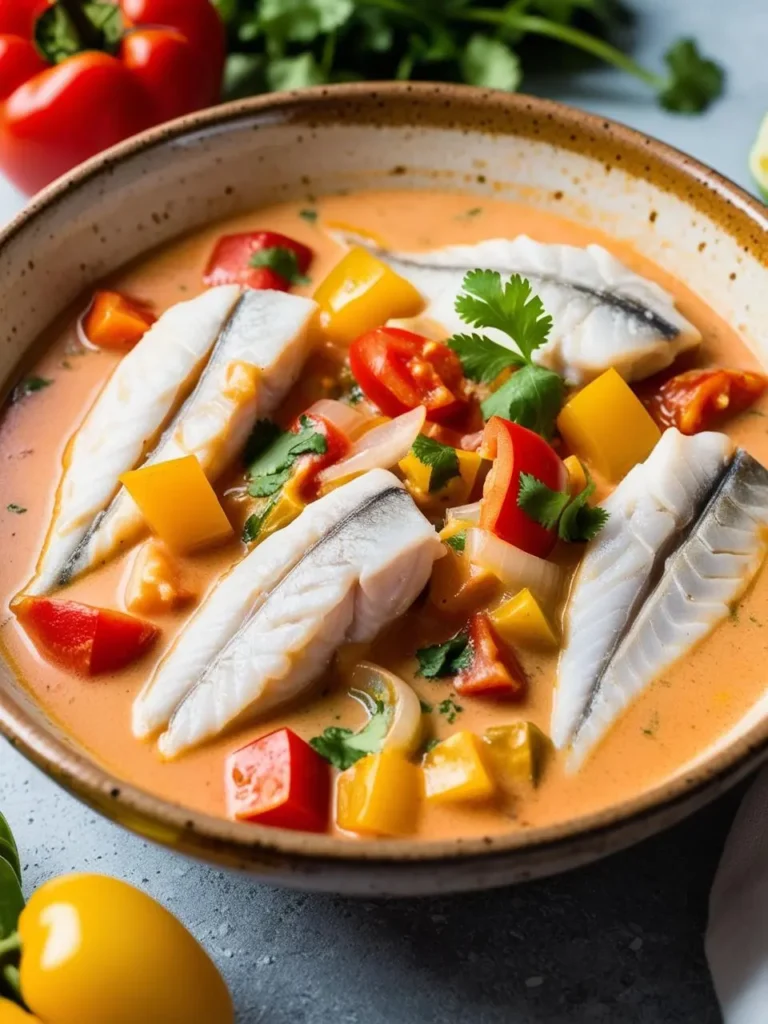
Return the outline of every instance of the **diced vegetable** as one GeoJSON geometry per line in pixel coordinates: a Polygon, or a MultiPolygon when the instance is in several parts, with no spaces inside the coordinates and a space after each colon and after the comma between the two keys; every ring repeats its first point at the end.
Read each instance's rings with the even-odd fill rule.
{"type": "Polygon", "coordinates": [[[528,553],[500,539],[488,531],[475,527],[467,530],[466,551],[470,562],[493,572],[510,591],[517,592],[527,586],[546,609],[552,609],[557,603],[563,583],[563,572],[557,565],[528,553]]]}
{"type": "Polygon", "coordinates": [[[346,480],[350,477],[374,468],[390,469],[399,462],[410,449],[424,422],[425,410],[421,406],[391,420],[387,420],[362,434],[349,450],[346,457],[319,473],[318,482],[323,488],[337,481],[346,480]]]}
{"type": "Polygon", "coordinates": [[[659,429],[644,406],[624,380],[614,369],[610,369],[589,384],[566,403],[557,420],[558,429],[569,448],[580,458],[588,462],[603,475],[613,481],[618,481],[636,464],[645,460],[661,436],[659,429]]]}
{"type": "Polygon", "coordinates": [[[325,449],[321,451],[304,453],[297,459],[294,477],[298,493],[311,498],[316,496],[320,485],[320,477],[324,471],[347,457],[350,451],[350,442],[346,434],[339,429],[333,422],[315,413],[307,413],[291,426],[291,431],[298,431],[307,426],[311,427],[325,439],[325,449]]]}
{"type": "Polygon", "coordinates": [[[527,679],[512,649],[500,644],[495,634],[488,613],[476,612],[471,618],[468,625],[468,633],[472,656],[471,663],[455,678],[455,688],[461,696],[480,696],[520,698],[527,688],[527,679]]]}
{"type": "Polygon", "coordinates": [[[414,316],[424,307],[423,299],[414,287],[385,264],[361,247],[353,247],[341,260],[315,290],[314,297],[320,308],[321,325],[329,338],[336,343],[348,344],[365,332],[372,330],[392,318],[414,316]]]}
{"type": "Polygon", "coordinates": [[[472,732],[460,731],[435,745],[425,756],[423,766],[426,799],[434,803],[467,802],[486,800],[495,793],[495,784],[485,765],[481,741],[472,732]]]}
{"type": "Polygon", "coordinates": [[[505,643],[549,647],[556,647],[559,642],[554,628],[529,589],[525,588],[490,613],[491,622],[496,633],[505,643]]]}
{"type": "Polygon", "coordinates": [[[421,405],[425,407],[427,419],[439,423],[449,422],[467,410],[468,403],[464,393],[464,380],[459,360],[455,353],[441,342],[399,328],[378,327],[354,339],[349,350],[350,368],[366,397],[387,415],[396,416],[421,405]]]}
{"type": "Polygon", "coordinates": [[[216,243],[203,276],[204,283],[209,287],[234,283],[261,290],[288,290],[293,283],[301,283],[312,259],[311,249],[290,237],[271,231],[257,231],[223,236],[216,243]]]}
{"type": "Polygon", "coordinates": [[[438,458],[426,456],[422,448],[421,442],[434,446],[439,443],[420,436],[413,445],[411,451],[399,463],[399,467],[403,474],[407,486],[419,504],[428,505],[438,502],[466,502],[473,490],[483,459],[475,452],[470,452],[439,446],[452,454],[453,464],[445,469],[438,458]]]}
{"type": "Polygon", "coordinates": [[[573,496],[582,492],[587,486],[587,478],[581,461],[575,456],[571,455],[564,460],[564,464],[568,475],[568,491],[573,496]]]}
{"type": "Polygon", "coordinates": [[[409,835],[416,830],[421,800],[422,787],[419,769],[397,751],[386,751],[366,756],[340,775],[337,782],[337,825],[344,830],[372,835],[389,836],[409,835]]]}
{"type": "Polygon", "coordinates": [[[86,341],[99,348],[126,351],[138,343],[157,318],[143,305],[119,293],[111,291],[97,291],[82,320],[82,330],[86,341]]]}
{"type": "Polygon", "coordinates": [[[480,521],[481,502],[477,501],[470,504],[449,508],[446,512],[446,523],[457,521],[464,521],[476,526],[480,521]]]}
{"type": "Polygon", "coordinates": [[[39,597],[27,597],[14,604],[13,609],[20,623],[42,655],[62,668],[84,675],[94,675],[117,671],[135,661],[147,651],[159,634],[159,630],[152,624],[122,613],[87,605],[72,601],[39,597]]]}
{"type": "Polygon", "coordinates": [[[548,740],[533,723],[526,721],[519,721],[508,725],[491,727],[485,731],[483,738],[486,748],[488,761],[495,777],[502,786],[508,787],[521,782],[536,784],[540,776],[542,762],[548,740]]]}
{"type": "Polygon", "coordinates": [[[298,482],[294,479],[285,484],[279,492],[271,498],[264,507],[247,518],[243,528],[242,538],[245,543],[252,543],[257,540],[262,541],[271,534],[283,528],[296,519],[304,509],[306,505],[299,492],[298,482]]]}
{"type": "Polygon", "coordinates": [[[152,538],[141,547],[135,559],[126,589],[125,604],[130,611],[146,615],[154,615],[172,612],[188,604],[195,599],[195,594],[184,585],[180,568],[162,542],[152,538]]]}
{"type": "Polygon", "coordinates": [[[324,760],[303,740],[287,727],[261,737],[231,754],[226,763],[225,776],[229,815],[234,819],[282,828],[322,833],[327,827],[330,810],[330,769],[324,760]]]}
{"type": "Polygon", "coordinates": [[[442,532],[440,537],[449,542],[452,537],[464,533],[464,551],[458,551],[449,543],[445,555],[434,563],[430,585],[429,600],[437,609],[447,615],[467,613],[488,602],[499,590],[499,578],[490,570],[471,563],[466,551],[466,531],[470,528],[457,520],[455,531],[452,524],[450,533],[442,532]]]}
{"type": "Polygon", "coordinates": [[[662,383],[648,382],[641,389],[642,400],[651,415],[660,428],[674,427],[688,435],[704,430],[715,429],[725,415],[734,415],[747,409],[763,394],[768,386],[768,377],[754,372],[723,369],[690,370],[667,379],[662,383]]]}
{"type": "Polygon", "coordinates": [[[184,552],[195,550],[228,539],[232,534],[232,527],[214,491],[197,459],[191,456],[147,466],[121,475],[120,479],[139,508],[151,529],[175,551],[184,552]]]}
{"type": "Polygon", "coordinates": [[[533,474],[551,489],[560,490],[565,486],[567,475],[562,462],[552,447],[537,434],[515,423],[494,416],[486,425],[481,455],[494,461],[486,479],[481,503],[480,526],[520,549],[540,558],[547,558],[557,541],[556,531],[532,520],[518,505],[521,473],[533,474]]]}

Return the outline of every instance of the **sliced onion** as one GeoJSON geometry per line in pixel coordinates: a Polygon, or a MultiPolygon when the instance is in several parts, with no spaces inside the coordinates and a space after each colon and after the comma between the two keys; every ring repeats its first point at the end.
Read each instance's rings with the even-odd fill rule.
{"type": "Polygon", "coordinates": [[[507,588],[516,592],[527,587],[538,600],[551,609],[557,602],[563,583],[563,570],[553,563],[530,554],[502,540],[489,531],[474,527],[467,530],[466,551],[470,562],[493,572],[507,588]]]}
{"type": "Polygon", "coordinates": [[[322,471],[318,476],[319,484],[324,485],[336,480],[376,468],[390,469],[407,454],[425,422],[426,410],[422,405],[400,416],[368,431],[357,441],[353,444],[346,458],[322,471]]]}
{"type": "Polygon", "coordinates": [[[76,322],[76,335],[79,342],[84,348],[93,351],[99,351],[99,347],[90,341],[85,330],[84,322],[90,311],[93,304],[93,299],[91,301],[78,318],[76,322]]]}
{"type": "Polygon", "coordinates": [[[472,503],[447,509],[446,514],[446,522],[448,523],[459,520],[469,522],[475,524],[479,523],[481,501],[477,501],[472,503]]]}
{"type": "Polygon", "coordinates": [[[369,702],[365,699],[368,695],[376,702],[383,704],[389,719],[389,725],[381,749],[411,754],[418,747],[422,730],[422,714],[420,702],[414,690],[398,676],[375,664],[363,661],[356,666],[351,676],[351,694],[368,708],[369,702]]]}
{"type": "Polygon", "coordinates": [[[348,405],[339,401],[331,399],[319,399],[310,408],[306,410],[305,415],[317,415],[330,422],[350,439],[357,435],[369,417],[348,405]]]}

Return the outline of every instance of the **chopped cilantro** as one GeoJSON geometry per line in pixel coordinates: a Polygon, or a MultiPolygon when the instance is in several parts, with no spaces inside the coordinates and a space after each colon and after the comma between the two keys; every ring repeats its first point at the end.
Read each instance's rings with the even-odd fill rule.
{"type": "Polygon", "coordinates": [[[429,714],[434,710],[433,705],[427,702],[422,699],[419,699],[420,707],[423,714],[429,714]]]}
{"type": "Polygon", "coordinates": [[[452,698],[445,698],[438,706],[439,713],[444,716],[449,724],[454,724],[458,715],[464,710],[462,706],[456,704],[452,698]]]}
{"type": "Polygon", "coordinates": [[[430,738],[424,745],[424,752],[427,753],[431,752],[440,742],[437,738],[430,738]]]}
{"type": "Polygon", "coordinates": [[[318,218],[318,211],[312,208],[303,208],[298,213],[299,217],[308,222],[314,224],[318,218]]]}
{"type": "Polygon", "coordinates": [[[559,539],[568,542],[578,542],[592,540],[608,521],[609,513],[599,506],[593,507],[587,504],[595,489],[595,483],[583,466],[588,485],[574,498],[566,491],[555,491],[531,474],[521,473],[517,505],[534,521],[549,529],[557,527],[559,539]]]}
{"type": "Polygon", "coordinates": [[[41,377],[42,376],[33,375],[26,378],[19,383],[13,391],[12,402],[18,401],[29,395],[42,390],[53,384],[52,380],[41,377]]]}
{"type": "Polygon", "coordinates": [[[466,633],[460,632],[442,644],[431,645],[416,651],[419,667],[417,674],[425,678],[442,678],[456,675],[471,665],[473,656],[472,648],[466,633]]]}
{"type": "Polygon", "coordinates": [[[256,540],[262,531],[264,524],[274,505],[275,499],[264,504],[262,509],[250,515],[245,521],[242,534],[242,539],[244,543],[249,544],[256,540]]]}
{"type": "Polygon", "coordinates": [[[482,383],[492,383],[506,368],[513,367],[520,368],[526,364],[519,354],[483,335],[473,334],[456,334],[449,339],[448,344],[458,355],[465,375],[468,379],[482,383]]]}
{"type": "Polygon", "coordinates": [[[460,471],[457,452],[453,447],[441,443],[420,433],[415,439],[411,450],[414,456],[423,464],[431,468],[429,489],[430,493],[439,491],[453,478],[459,476],[460,471]]]}
{"type": "Polygon", "coordinates": [[[247,467],[259,456],[280,436],[281,431],[278,425],[269,419],[263,419],[256,422],[247,441],[243,458],[247,467]]]}
{"type": "Polygon", "coordinates": [[[375,700],[366,693],[354,690],[350,694],[364,704],[369,714],[369,721],[359,732],[336,726],[327,727],[322,734],[309,740],[310,744],[317,753],[335,767],[343,771],[350,767],[367,754],[378,752],[381,748],[391,723],[391,712],[382,701],[375,700]]]}
{"type": "Polygon", "coordinates": [[[309,283],[309,278],[300,271],[296,253],[290,248],[279,246],[275,246],[257,250],[251,257],[249,265],[254,268],[266,268],[272,270],[291,285],[305,285],[309,283]]]}
{"type": "Polygon", "coordinates": [[[27,512],[27,508],[21,506],[15,503],[10,503],[6,506],[8,511],[17,514],[23,514],[27,512]]]}
{"type": "Polygon", "coordinates": [[[447,538],[445,543],[455,551],[459,553],[465,552],[467,531],[463,530],[447,538]]]}
{"type": "Polygon", "coordinates": [[[247,474],[249,481],[249,495],[254,496],[268,496],[277,492],[290,477],[294,464],[300,455],[315,453],[322,454],[327,451],[327,439],[311,425],[311,421],[305,416],[301,416],[299,432],[284,432],[275,437],[272,441],[250,465],[247,474]]]}

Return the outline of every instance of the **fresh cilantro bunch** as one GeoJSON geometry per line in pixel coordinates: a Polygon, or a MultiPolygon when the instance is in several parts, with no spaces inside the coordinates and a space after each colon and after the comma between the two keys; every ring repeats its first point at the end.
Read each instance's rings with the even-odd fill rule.
{"type": "Polygon", "coordinates": [[[565,66],[571,53],[618,67],[646,84],[668,110],[694,114],[705,109],[722,92],[723,72],[717,64],[701,56],[693,40],[680,40],[666,53],[666,74],[646,69],[609,41],[630,15],[619,0],[428,0],[213,0],[227,25],[230,54],[226,70],[225,95],[227,99],[266,91],[357,80],[416,79],[455,81],[515,92],[525,72],[565,66]]]}

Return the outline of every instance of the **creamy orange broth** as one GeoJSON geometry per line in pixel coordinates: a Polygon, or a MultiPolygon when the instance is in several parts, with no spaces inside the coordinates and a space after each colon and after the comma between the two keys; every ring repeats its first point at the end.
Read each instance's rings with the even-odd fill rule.
{"type": "MultiPolygon", "coordinates": [[[[360,725],[362,713],[331,669],[315,694],[294,708],[234,731],[170,764],[160,761],[152,744],[137,742],[130,733],[130,704],[153,666],[192,611],[156,620],[164,635],[150,657],[112,678],[77,679],[41,660],[16,623],[7,606],[32,573],[48,525],[65,445],[118,358],[105,352],[75,353],[74,312],[42,339],[47,351],[31,371],[54,380],[53,386],[7,408],[0,430],[0,460],[3,502],[0,511],[0,595],[3,611],[0,642],[34,696],[95,758],[119,776],[182,805],[220,815],[225,813],[223,763],[227,753],[277,726],[288,725],[307,740],[331,724],[360,725]],[[11,501],[29,510],[20,516],[4,509],[11,501]]],[[[551,823],[599,809],[662,781],[735,723],[765,690],[765,651],[768,646],[768,577],[760,576],[735,613],[698,648],[649,687],[622,718],[576,776],[566,776],[558,757],[550,754],[538,789],[521,786],[512,804],[489,807],[425,808],[420,827],[421,836],[479,835],[551,823]]],[[[673,292],[680,309],[704,334],[702,363],[756,369],[756,360],[737,335],[698,296],[625,245],[587,228],[523,206],[497,201],[477,203],[461,195],[412,192],[367,192],[319,199],[316,224],[298,216],[305,204],[284,203],[214,226],[151,255],[116,276],[109,284],[153,304],[158,312],[201,291],[201,272],[213,243],[223,233],[261,228],[282,232],[310,245],[316,254],[310,273],[317,283],[338,259],[339,250],[323,231],[323,224],[336,220],[374,233],[394,249],[419,249],[525,233],[543,242],[600,243],[637,271],[673,292]]],[[[547,731],[557,657],[520,652],[529,680],[529,694],[521,704],[504,705],[478,699],[455,698],[463,710],[451,726],[436,711],[431,717],[438,738],[460,728],[478,730],[524,717],[547,731]]],[[[371,657],[409,679],[423,699],[433,705],[454,694],[446,682],[413,678],[415,648],[447,637],[457,626],[422,608],[411,613],[375,643],[371,657]]],[[[69,587],[67,597],[122,609],[123,586],[133,558],[131,553],[69,587]]],[[[765,464],[768,458],[768,399],[727,425],[729,434],[765,464]]],[[[243,553],[239,541],[184,562],[184,571],[203,597],[220,573],[243,553]]],[[[298,412],[309,403],[300,386],[285,408],[298,412]]]]}

